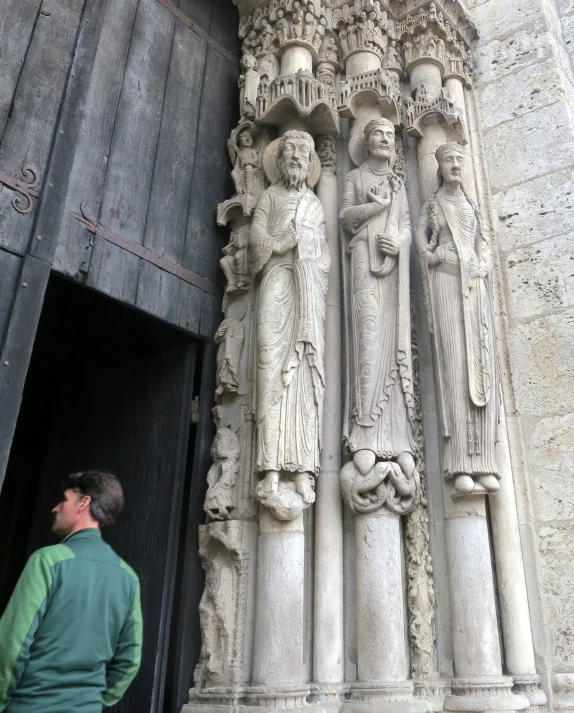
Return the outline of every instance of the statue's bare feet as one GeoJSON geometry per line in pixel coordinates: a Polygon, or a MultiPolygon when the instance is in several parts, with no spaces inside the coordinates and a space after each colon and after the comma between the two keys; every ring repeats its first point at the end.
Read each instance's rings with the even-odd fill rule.
{"type": "Polygon", "coordinates": [[[500,485],[498,480],[493,474],[480,476],[479,481],[482,486],[490,493],[496,492],[500,489],[500,485]]]}
{"type": "Polygon", "coordinates": [[[280,474],[278,471],[267,471],[265,477],[256,485],[256,496],[261,499],[277,494],[280,474]]]}
{"type": "Polygon", "coordinates": [[[311,504],[315,502],[314,480],[313,476],[307,472],[300,473],[295,476],[294,480],[297,492],[301,495],[303,502],[307,504],[311,504]]]}
{"type": "Polygon", "coordinates": [[[457,491],[462,494],[468,494],[472,492],[474,488],[474,481],[470,475],[463,474],[461,475],[457,475],[454,482],[454,486],[457,491]]]}

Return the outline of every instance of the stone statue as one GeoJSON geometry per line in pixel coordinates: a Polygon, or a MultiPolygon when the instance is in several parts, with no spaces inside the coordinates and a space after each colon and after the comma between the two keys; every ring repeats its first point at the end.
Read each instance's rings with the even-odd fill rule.
{"type": "Polygon", "coordinates": [[[403,64],[401,55],[400,51],[397,46],[397,43],[394,39],[389,47],[387,64],[389,68],[397,68],[401,70],[403,64]]]}
{"type": "Polygon", "coordinates": [[[299,0],[295,0],[293,4],[293,8],[291,12],[291,20],[292,24],[291,29],[291,34],[293,39],[301,39],[303,34],[303,28],[304,12],[302,8],[299,0]]]}
{"type": "Polygon", "coordinates": [[[244,226],[231,232],[230,240],[227,246],[223,248],[224,257],[220,261],[220,265],[225,275],[227,283],[225,290],[228,293],[240,292],[248,289],[250,282],[248,271],[248,226],[244,226]]]}
{"type": "Polygon", "coordinates": [[[423,207],[416,237],[416,246],[423,273],[427,311],[434,344],[438,396],[444,442],[444,470],[447,478],[454,478],[455,490],[462,494],[472,492],[476,481],[490,493],[499,489],[499,474],[495,456],[495,446],[500,408],[499,376],[497,364],[493,305],[489,278],[492,268],[491,250],[483,232],[478,211],[466,194],[462,185],[463,149],[458,143],[447,143],[437,148],[436,155],[439,166],[439,188],[423,207]]]}
{"type": "Polygon", "coordinates": [[[217,356],[216,391],[216,396],[220,396],[222,393],[227,392],[233,393],[237,392],[238,384],[239,362],[244,336],[243,324],[236,319],[230,317],[223,320],[216,333],[214,339],[215,343],[219,345],[217,356]]]}
{"type": "Polygon", "coordinates": [[[255,30],[251,30],[247,36],[244,40],[242,44],[242,52],[243,56],[250,55],[254,56],[259,47],[259,39],[255,30]]]}
{"type": "Polygon", "coordinates": [[[257,275],[256,350],[256,391],[255,406],[257,437],[256,470],[263,476],[256,489],[256,497],[281,519],[292,519],[314,500],[314,478],[319,472],[324,384],[324,325],[326,310],[327,277],[330,261],[325,235],[324,215],[321,203],[307,185],[313,166],[314,145],[312,137],[305,132],[289,130],[281,138],[277,152],[278,179],[261,195],[253,216],[249,253],[251,274],[257,275]]]}
{"type": "MultiPolygon", "coordinates": [[[[395,154],[395,132],[393,124],[388,119],[374,119],[364,129],[368,159],[347,176],[340,216],[341,223],[349,238],[346,252],[349,256],[347,297],[349,360],[347,404],[344,429],[345,445],[354,458],[342,475],[342,484],[355,472],[354,478],[367,478],[381,485],[376,499],[380,506],[385,500],[380,493],[388,487],[383,483],[388,478],[393,482],[398,476],[397,464],[402,474],[402,484],[397,480],[393,487],[409,500],[400,504],[400,512],[405,512],[414,502],[418,480],[413,457],[415,444],[413,433],[415,414],[412,377],[409,281],[409,255],[411,239],[410,215],[404,183],[392,170],[395,154]],[[376,466],[376,460],[394,464],[392,468],[376,466]]],[[[362,486],[359,479],[356,483],[360,493],[373,490],[362,486]]]]}
{"type": "Polygon", "coordinates": [[[303,35],[303,38],[307,43],[312,44],[317,24],[316,20],[311,12],[305,12],[305,23],[303,35]]]}
{"type": "Polygon", "coordinates": [[[260,23],[261,27],[259,36],[261,47],[262,52],[268,52],[271,48],[275,38],[275,34],[269,22],[266,18],[263,18],[260,23]]]}
{"type": "Polygon", "coordinates": [[[285,12],[281,7],[277,11],[277,19],[275,27],[277,34],[278,40],[281,47],[289,40],[289,25],[287,20],[285,17],[285,12]]]}
{"type": "MultiPolygon", "coordinates": [[[[322,14],[314,31],[313,44],[314,47],[318,52],[321,47],[326,31],[326,26],[327,22],[325,17],[322,14]]],[[[329,49],[325,54],[325,60],[330,61],[337,62],[337,53],[335,40],[331,38],[334,46],[334,59],[328,55],[329,49]]],[[[330,50],[332,47],[331,43],[328,46],[330,50]]],[[[332,51],[330,55],[333,55],[332,51]]]]}
{"type": "Polygon", "coordinates": [[[260,77],[256,70],[257,63],[254,55],[246,54],[241,58],[241,64],[243,71],[239,78],[241,115],[254,117],[257,98],[257,92],[260,81],[260,77]]]}
{"type": "Polygon", "coordinates": [[[254,133],[250,128],[246,128],[239,133],[237,138],[238,146],[233,138],[229,140],[228,145],[234,166],[232,173],[232,178],[238,195],[247,194],[257,196],[264,186],[264,178],[261,166],[261,156],[254,146],[254,133]]]}
{"type": "Polygon", "coordinates": [[[204,507],[205,512],[214,520],[229,520],[229,511],[234,507],[233,492],[239,472],[240,452],[239,440],[236,434],[228,428],[220,428],[217,432],[212,445],[211,455],[214,462],[209,471],[207,477],[208,489],[205,500],[204,507]]]}

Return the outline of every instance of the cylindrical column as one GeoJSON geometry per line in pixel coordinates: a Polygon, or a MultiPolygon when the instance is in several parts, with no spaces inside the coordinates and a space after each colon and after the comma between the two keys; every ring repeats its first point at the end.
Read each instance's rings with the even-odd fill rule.
{"type": "Polygon", "coordinates": [[[405,681],[408,673],[405,639],[405,622],[400,527],[400,517],[383,508],[372,515],[356,515],[356,527],[357,559],[356,563],[357,609],[357,672],[359,682],[367,683],[405,681]]]}
{"type": "Polygon", "coordinates": [[[343,517],[339,478],[342,461],[342,419],[341,286],[338,229],[337,179],[335,173],[334,139],[326,136],[318,147],[322,162],[322,172],[317,188],[317,194],[324,208],[327,240],[331,257],[331,265],[328,278],[327,309],[325,328],[325,381],[323,431],[323,448],[321,456],[321,471],[316,483],[315,522],[314,640],[314,680],[318,683],[338,683],[344,680],[343,576],[343,517]]]}
{"type": "Polygon", "coordinates": [[[312,71],[312,57],[310,52],[306,48],[298,46],[289,46],[285,48],[281,57],[281,75],[296,74],[298,70],[305,70],[312,71]]]}
{"type": "Polygon", "coordinates": [[[289,686],[302,684],[304,627],[304,534],[303,517],[288,522],[279,521],[262,506],[260,513],[260,529],[258,550],[253,676],[253,684],[258,685],[289,686]]]}
{"type": "Polygon", "coordinates": [[[435,99],[440,95],[442,87],[442,72],[441,65],[437,62],[433,62],[426,58],[422,61],[418,61],[412,64],[407,68],[410,78],[411,91],[414,92],[424,84],[429,101],[435,99]]]}
{"type": "MultiPolygon", "coordinates": [[[[452,75],[445,79],[445,87],[453,99],[454,105],[459,111],[464,124],[464,128],[467,135],[469,130],[468,118],[466,108],[465,89],[463,81],[461,77],[452,75]]],[[[464,146],[465,160],[463,170],[463,183],[465,190],[470,197],[476,202],[477,199],[471,147],[469,140],[464,146]]]]}
{"type": "Polygon", "coordinates": [[[345,69],[347,76],[351,77],[359,75],[367,72],[374,71],[381,68],[381,58],[376,54],[369,51],[358,51],[349,55],[345,61],[345,69]]]}
{"type": "Polygon", "coordinates": [[[419,171],[419,183],[421,198],[424,203],[436,189],[437,183],[437,162],[435,156],[436,149],[447,141],[444,126],[436,116],[431,116],[426,119],[424,126],[424,133],[417,146],[417,150],[419,171]]]}

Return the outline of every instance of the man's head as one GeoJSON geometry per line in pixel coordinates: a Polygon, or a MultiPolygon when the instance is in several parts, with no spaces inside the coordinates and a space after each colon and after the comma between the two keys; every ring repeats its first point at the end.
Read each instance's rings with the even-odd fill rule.
{"type": "Polygon", "coordinates": [[[279,180],[286,187],[300,189],[307,181],[311,173],[314,148],[313,138],[306,132],[295,130],[288,130],[281,138],[277,152],[277,164],[279,172],[279,180]]]}
{"type": "Polygon", "coordinates": [[[70,474],[64,480],[62,485],[63,495],[61,502],[53,508],[54,520],[52,531],[63,537],[84,528],[98,528],[112,524],[122,510],[123,504],[123,493],[122,488],[117,478],[109,473],[92,470],[70,474]]]}
{"type": "Polygon", "coordinates": [[[240,147],[245,148],[251,148],[253,145],[253,137],[251,131],[245,129],[239,136],[239,143],[240,147]]]}
{"type": "Polygon", "coordinates": [[[387,160],[392,165],[395,152],[395,128],[391,121],[387,119],[382,118],[380,119],[374,119],[365,126],[364,132],[369,156],[379,161],[387,160]]]}
{"type": "Polygon", "coordinates": [[[445,182],[450,185],[462,183],[462,172],[464,164],[464,151],[462,146],[455,142],[449,142],[438,147],[435,153],[436,159],[439,165],[438,171],[439,185],[443,185],[445,182]]]}

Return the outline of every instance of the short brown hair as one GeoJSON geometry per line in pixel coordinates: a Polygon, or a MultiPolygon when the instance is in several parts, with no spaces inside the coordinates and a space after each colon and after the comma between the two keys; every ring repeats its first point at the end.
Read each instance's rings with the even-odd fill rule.
{"type": "Polygon", "coordinates": [[[72,489],[79,491],[81,495],[89,495],[91,499],[90,506],[90,513],[93,519],[97,521],[101,527],[112,525],[123,508],[124,500],[122,486],[116,477],[108,472],[95,470],[72,473],[63,479],[63,490],[72,489]]]}

